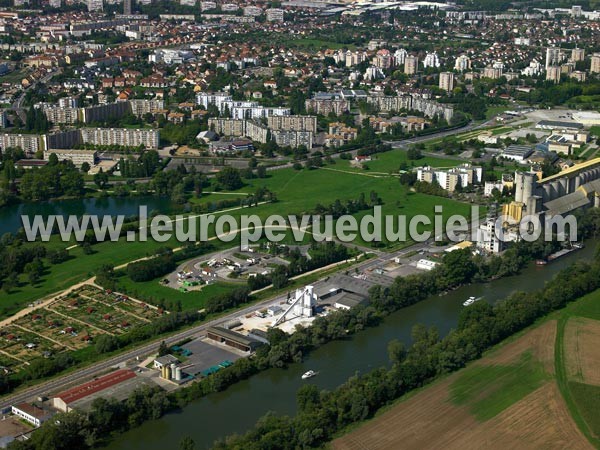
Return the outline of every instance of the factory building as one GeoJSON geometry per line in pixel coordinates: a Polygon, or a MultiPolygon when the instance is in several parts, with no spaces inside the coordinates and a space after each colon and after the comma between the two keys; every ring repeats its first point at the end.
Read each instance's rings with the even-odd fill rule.
{"type": "Polygon", "coordinates": [[[136,378],[135,372],[127,369],[121,369],[98,378],[58,394],[52,400],[52,406],[58,410],[64,412],[69,412],[76,408],[79,404],[84,402],[91,397],[101,393],[105,397],[106,391],[128,381],[136,378]]]}
{"type": "Polygon", "coordinates": [[[207,331],[207,338],[215,341],[246,352],[251,352],[261,345],[263,345],[261,341],[234,331],[217,326],[213,327],[209,327],[207,331]]]}
{"type": "Polygon", "coordinates": [[[575,165],[552,176],[538,180],[536,173],[515,172],[515,201],[503,206],[503,214],[510,216],[519,221],[522,215],[538,215],[543,214],[547,217],[558,215],[568,214],[582,207],[600,206],[600,157],[575,165]]]}

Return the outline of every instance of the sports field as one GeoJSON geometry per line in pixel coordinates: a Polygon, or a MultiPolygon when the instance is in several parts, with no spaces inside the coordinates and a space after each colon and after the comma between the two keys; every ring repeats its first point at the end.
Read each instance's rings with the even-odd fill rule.
{"type": "Polygon", "coordinates": [[[585,449],[600,448],[600,387],[597,374],[600,366],[598,348],[600,332],[600,290],[577,301],[538,325],[496,347],[484,357],[458,372],[398,402],[358,428],[332,442],[332,448],[339,450],[370,450],[439,448],[466,449],[585,449]]]}

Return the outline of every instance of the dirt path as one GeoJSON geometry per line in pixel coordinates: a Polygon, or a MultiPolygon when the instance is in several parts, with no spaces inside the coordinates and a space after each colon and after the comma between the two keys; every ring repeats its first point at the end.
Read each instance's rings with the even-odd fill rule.
{"type": "Polygon", "coordinates": [[[22,317],[38,309],[43,308],[48,306],[58,299],[58,298],[68,294],[73,291],[79,288],[89,284],[93,284],[95,277],[89,279],[76,284],[63,291],[53,294],[49,297],[43,300],[39,300],[38,302],[33,304],[33,307],[28,307],[24,308],[16,313],[10,317],[0,321],[0,327],[8,325],[22,317]]]}

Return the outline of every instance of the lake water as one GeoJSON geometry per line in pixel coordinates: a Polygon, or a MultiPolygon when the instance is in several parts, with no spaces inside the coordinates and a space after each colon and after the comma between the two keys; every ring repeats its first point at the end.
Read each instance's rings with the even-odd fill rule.
{"type": "Polygon", "coordinates": [[[138,215],[139,205],[146,205],[149,213],[156,210],[162,213],[168,213],[173,209],[169,197],[139,196],[131,197],[117,197],[74,199],[29,203],[21,203],[0,208],[0,235],[8,232],[15,233],[22,227],[21,215],[28,215],[31,221],[36,214],[45,217],[52,215],[75,215],[80,216],[84,214],[97,215],[122,215],[129,216],[138,215]]]}

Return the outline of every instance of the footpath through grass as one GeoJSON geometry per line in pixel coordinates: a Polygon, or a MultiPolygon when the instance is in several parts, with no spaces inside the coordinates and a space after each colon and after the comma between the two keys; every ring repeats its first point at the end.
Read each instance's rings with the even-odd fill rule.
{"type": "MultiPolygon", "coordinates": [[[[303,170],[283,169],[271,172],[267,178],[248,180],[246,186],[239,190],[241,194],[254,192],[260,187],[266,187],[277,195],[278,202],[233,211],[228,214],[237,219],[244,214],[255,214],[264,219],[271,215],[302,214],[313,210],[317,204],[329,205],[337,201],[356,200],[363,192],[368,200],[370,191],[376,192],[383,202],[383,214],[406,215],[408,220],[418,214],[423,214],[433,219],[435,205],[443,205],[445,218],[455,213],[468,216],[469,206],[449,199],[411,192],[394,178],[389,177],[383,178],[361,177],[351,173],[341,173],[322,170],[303,170]]],[[[55,266],[46,263],[47,269],[41,280],[34,284],[28,282],[25,276],[19,277],[19,284],[8,294],[2,293],[3,302],[0,308],[0,318],[13,314],[29,303],[58,292],[76,283],[91,277],[98,268],[105,264],[116,266],[153,254],[157,249],[166,246],[174,248],[183,245],[173,237],[168,241],[161,243],[150,240],[146,242],[126,242],[124,238],[117,242],[104,242],[93,246],[94,253],[86,255],[79,246],[68,251],[72,258],[55,266]]],[[[59,237],[53,236],[51,245],[57,248],[60,244],[59,237]]],[[[214,236],[214,227],[210,227],[209,236],[214,236]]],[[[366,244],[363,240],[357,239],[357,244],[366,244]]],[[[356,216],[360,217],[369,213],[365,211],[356,216]]],[[[63,243],[65,248],[73,243],[63,243]]],[[[216,245],[220,245],[217,240],[212,242],[216,245]]],[[[228,243],[229,247],[236,244],[228,243]]]]}

